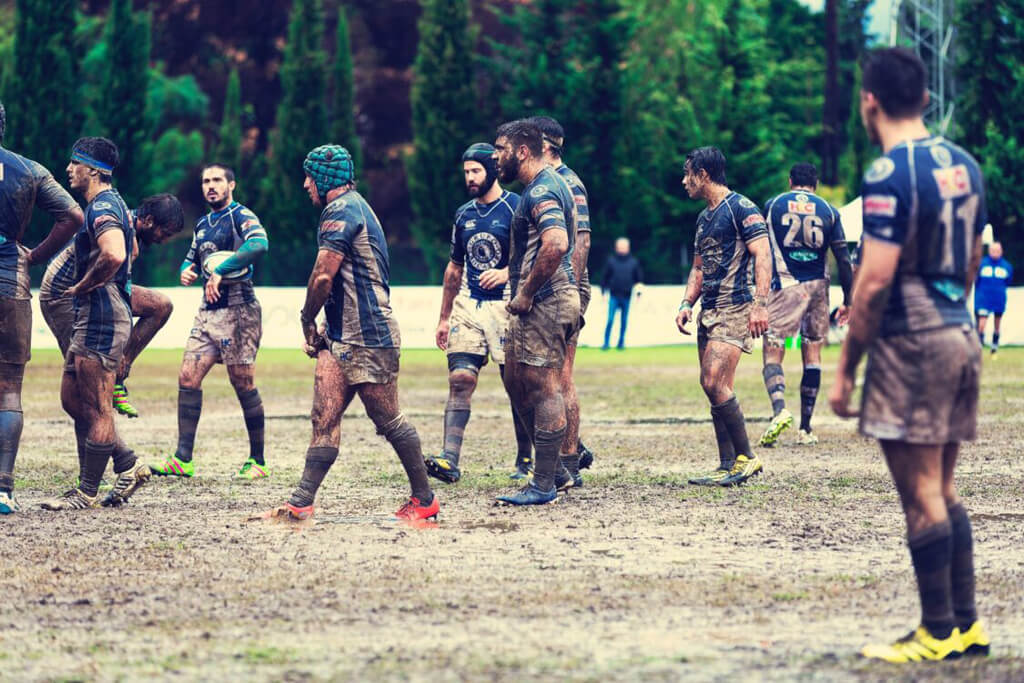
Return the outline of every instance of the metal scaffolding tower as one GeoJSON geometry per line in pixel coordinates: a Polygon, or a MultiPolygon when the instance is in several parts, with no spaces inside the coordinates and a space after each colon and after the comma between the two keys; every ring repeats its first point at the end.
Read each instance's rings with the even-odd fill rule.
{"type": "Polygon", "coordinates": [[[955,95],[954,67],[955,63],[955,0],[892,0],[890,23],[890,45],[911,47],[922,59],[928,68],[930,101],[924,113],[925,122],[937,133],[944,134],[951,125],[954,117],[955,95]]]}

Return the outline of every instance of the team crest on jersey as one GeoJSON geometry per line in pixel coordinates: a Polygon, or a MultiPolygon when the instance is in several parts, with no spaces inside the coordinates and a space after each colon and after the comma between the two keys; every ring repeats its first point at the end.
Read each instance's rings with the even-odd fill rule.
{"type": "Polygon", "coordinates": [[[939,145],[931,146],[929,150],[935,163],[944,168],[951,166],[953,161],[951,152],[946,147],[939,145]]]}
{"type": "Polygon", "coordinates": [[[949,168],[933,169],[932,173],[942,199],[952,199],[970,194],[972,190],[970,175],[965,165],[959,164],[949,168]]]}
{"type": "Polygon", "coordinates": [[[863,214],[866,216],[877,216],[892,217],[896,216],[897,202],[896,196],[883,195],[866,195],[863,199],[863,214]]]}
{"type": "Polygon", "coordinates": [[[111,203],[104,201],[99,201],[94,204],[93,207],[96,211],[102,210],[106,210],[113,209],[113,205],[111,203]]]}
{"type": "Polygon", "coordinates": [[[895,171],[895,164],[892,159],[886,157],[882,157],[875,160],[869,168],[864,177],[865,182],[872,183],[877,183],[889,177],[895,171]]]}
{"type": "Polygon", "coordinates": [[[795,197],[796,201],[801,202],[807,202],[809,199],[808,195],[804,193],[798,193],[795,197]]]}
{"type": "Polygon", "coordinates": [[[538,184],[532,191],[531,189],[530,195],[535,198],[539,198],[548,192],[548,187],[543,184],[538,184]]]}
{"type": "Polygon", "coordinates": [[[473,234],[468,241],[466,250],[470,261],[475,268],[481,271],[495,268],[501,260],[502,252],[500,243],[494,235],[486,232],[473,234]]]}
{"type": "Polygon", "coordinates": [[[755,204],[749,199],[745,197],[741,197],[738,203],[740,207],[747,208],[755,208],[755,204]]]}

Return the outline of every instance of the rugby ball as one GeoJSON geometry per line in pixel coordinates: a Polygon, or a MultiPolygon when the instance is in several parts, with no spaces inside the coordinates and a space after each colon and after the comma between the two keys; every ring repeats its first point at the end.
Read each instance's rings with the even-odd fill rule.
{"type": "MultiPolygon", "coordinates": [[[[217,267],[236,254],[234,251],[223,250],[214,252],[208,255],[203,262],[203,272],[205,277],[209,279],[217,267]]],[[[248,277],[249,273],[249,268],[245,267],[222,275],[222,281],[236,281],[248,277]]]]}

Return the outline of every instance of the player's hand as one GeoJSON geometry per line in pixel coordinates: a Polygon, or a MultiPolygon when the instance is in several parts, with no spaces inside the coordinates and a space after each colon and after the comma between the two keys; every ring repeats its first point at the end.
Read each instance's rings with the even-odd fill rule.
{"type": "Polygon", "coordinates": [[[676,325],[680,332],[685,335],[690,335],[691,333],[686,327],[692,318],[693,314],[692,308],[684,308],[679,311],[676,317],[676,325]]]}
{"type": "Polygon", "coordinates": [[[439,321],[435,334],[435,342],[439,349],[446,350],[448,346],[450,327],[450,323],[448,319],[439,321]]]}
{"type": "Polygon", "coordinates": [[[768,311],[766,306],[755,303],[751,309],[748,327],[751,334],[754,338],[758,338],[764,334],[767,330],[769,325],[768,317],[768,311]]]}
{"type": "Polygon", "coordinates": [[[532,309],[532,299],[524,297],[522,294],[517,294],[514,298],[510,300],[506,306],[509,313],[515,315],[519,315],[527,313],[532,309]]]}
{"type": "Polygon", "coordinates": [[[189,267],[181,271],[180,276],[180,283],[184,286],[189,286],[195,282],[198,278],[198,275],[195,264],[191,264],[189,267]]]}
{"type": "Polygon", "coordinates": [[[303,321],[302,326],[304,341],[304,350],[307,355],[312,358],[317,356],[319,352],[327,347],[325,340],[318,329],[315,321],[303,321]]]}
{"type": "Polygon", "coordinates": [[[205,286],[205,297],[208,303],[215,303],[220,299],[221,295],[219,290],[219,286],[223,277],[215,272],[212,272],[205,286]]]}
{"type": "Polygon", "coordinates": [[[499,269],[492,269],[482,272],[479,278],[479,285],[485,289],[493,289],[505,285],[509,278],[508,267],[499,269]]]}
{"type": "Polygon", "coordinates": [[[68,288],[65,292],[65,296],[72,299],[81,295],[82,293],[78,284],[77,284],[68,288]]]}
{"type": "Polygon", "coordinates": [[[859,417],[860,410],[849,405],[855,384],[855,377],[850,377],[843,373],[839,373],[829,393],[829,402],[833,410],[838,417],[848,418],[859,417]]]}
{"type": "Polygon", "coordinates": [[[836,325],[841,327],[848,325],[850,314],[850,307],[841,304],[837,309],[836,314],[836,325]]]}

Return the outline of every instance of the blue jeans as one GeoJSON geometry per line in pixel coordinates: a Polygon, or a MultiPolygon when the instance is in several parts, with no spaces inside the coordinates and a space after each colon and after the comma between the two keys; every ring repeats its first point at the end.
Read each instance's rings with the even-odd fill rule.
{"type": "Polygon", "coordinates": [[[616,312],[620,313],[620,325],[618,347],[620,349],[624,348],[624,341],[630,304],[630,297],[617,297],[610,294],[609,301],[608,317],[605,331],[603,348],[609,348],[609,341],[616,312]]]}

